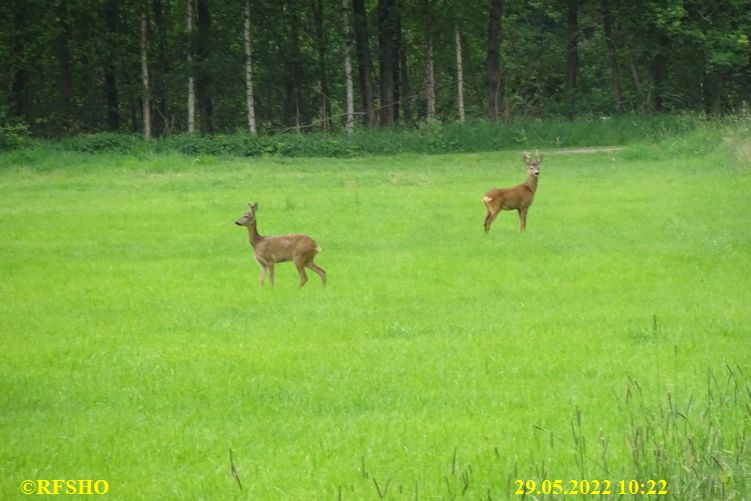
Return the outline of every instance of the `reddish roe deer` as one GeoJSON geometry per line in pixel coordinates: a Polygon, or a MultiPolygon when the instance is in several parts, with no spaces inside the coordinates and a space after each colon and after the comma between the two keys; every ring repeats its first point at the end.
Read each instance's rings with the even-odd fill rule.
{"type": "Polygon", "coordinates": [[[257,231],[256,213],[258,209],[258,203],[249,204],[249,210],[234,223],[248,228],[250,243],[253,249],[254,255],[260,266],[260,286],[263,286],[267,273],[272,287],[274,287],[274,267],[276,263],[292,261],[295,265],[300,276],[300,287],[304,286],[308,279],[305,271],[306,267],[317,273],[321,277],[324,287],[326,283],[326,271],[314,263],[314,259],[317,253],[321,251],[320,246],[310,236],[299,234],[294,234],[278,236],[260,236],[257,231]]]}
{"type": "Polygon", "coordinates": [[[533,201],[537,187],[539,172],[539,167],[543,160],[543,156],[536,152],[535,157],[531,157],[529,153],[525,153],[523,159],[528,168],[528,178],[524,183],[510,188],[493,189],[486,193],[482,200],[487,209],[487,213],[484,224],[484,228],[486,235],[489,231],[494,220],[502,210],[517,210],[520,221],[521,231],[525,232],[527,212],[533,201]]]}

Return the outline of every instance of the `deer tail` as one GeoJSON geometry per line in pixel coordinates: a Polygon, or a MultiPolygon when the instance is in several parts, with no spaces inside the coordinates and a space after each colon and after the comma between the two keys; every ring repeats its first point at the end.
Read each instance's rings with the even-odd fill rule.
{"type": "Polygon", "coordinates": [[[482,198],[482,202],[487,203],[493,200],[492,197],[486,195],[482,198]]]}

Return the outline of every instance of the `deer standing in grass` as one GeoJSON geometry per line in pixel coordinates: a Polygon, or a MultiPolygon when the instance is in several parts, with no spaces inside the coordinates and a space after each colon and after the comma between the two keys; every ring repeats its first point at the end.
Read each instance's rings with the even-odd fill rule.
{"type": "Polygon", "coordinates": [[[267,273],[272,287],[274,287],[274,267],[276,263],[292,261],[295,265],[300,276],[300,287],[304,286],[308,279],[305,271],[306,267],[317,273],[321,277],[324,287],[326,283],[326,271],[314,263],[314,259],[317,253],[321,251],[320,246],[311,237],[301,234],[295,234],[276,236],[262,236],[257,233],[256,213],[258,209],[258,203],[249,204],[249,210],[234,223],[248,228],[250,243],[253,249],[254,255],[260,266],[260,286],[263,286],[267,273]]]}
{"type": "Polygon", "coordinates": [[[543,156],[536,152],[535,157],[531,157],[529,153],[525,153],[523,159],[528,168],[528,176],[526,181],[519,185],[509,188],[493,189],[486,193],[482,200],[487,209],[487,213],[484,224],[484,228],[486,235],[489,231],[494,220],[502,210],[517,210],[519,216],[521,231],[525,232],[527,212],[533,201],[537,187],[539,172],[539,167],[543,160],[543,156]]]}

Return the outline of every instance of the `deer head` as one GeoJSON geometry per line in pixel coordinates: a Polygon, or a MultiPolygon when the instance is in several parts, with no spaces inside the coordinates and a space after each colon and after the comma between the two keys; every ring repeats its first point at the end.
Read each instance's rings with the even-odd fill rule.
{"type": "Polygon", "coordinates": [[[539,177],[539,167],[543,160],[543,155],[540,154],[537,149],[533,158],[528,152],[524,153],[523,159],[528,168],[529,174],[535,177],[539,177]]]}
{"type": "Polygon", "coordinates": [[[255,220],[255,214],[258,210],[258,206],[257,202],[253,204],[249,203],[249,210],[245,214],[235,221],[235,224],[241,226],[250,226],[255,220]]]}

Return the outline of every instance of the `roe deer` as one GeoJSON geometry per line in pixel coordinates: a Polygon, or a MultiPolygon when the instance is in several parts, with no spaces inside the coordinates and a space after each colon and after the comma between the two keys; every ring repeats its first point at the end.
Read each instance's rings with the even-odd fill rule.
{"type": "Polygon", "coordinates": [[[484,230],[487,235],[494,220],[502,210],[517,210],[520,221],[521,231],[525,232],[527,212],[533,201],[536,190],[539,173],[539,167],[543,160],[543,156],[536,152],[535,157],[531,157],[528,152],[524,154],[523,159],[528,168],[528,178],[524,183],[510,188],[493,189],[486,193],[482,200],[487,208],[487,213],[484,224],[484,230]]]}
{"type": "Polygon", "coordinates": [[[257,233],[256,213],[258,209],[258,203],[249,204],[249,210],[235,222],[236,225],[248,227],[249,239],[254,255],[260,266],[260,284],[262,288],[267,272],[273,289],[274,285],[274,263],[292,261],[295,265],[300,276],[300,287],[304,286],[308,279],[304,269],[306,267],[314,271],[320,276],[324,286],[326,285],[326,272],[313,262],[316,255],[322,249],[309,235],[295,234],[276,236],[262,236],[257,233]]]}

